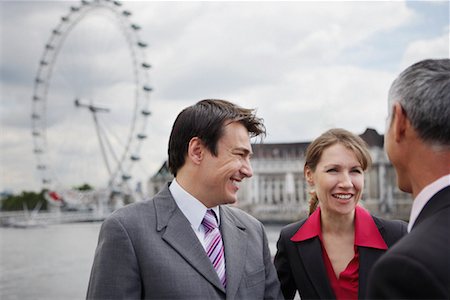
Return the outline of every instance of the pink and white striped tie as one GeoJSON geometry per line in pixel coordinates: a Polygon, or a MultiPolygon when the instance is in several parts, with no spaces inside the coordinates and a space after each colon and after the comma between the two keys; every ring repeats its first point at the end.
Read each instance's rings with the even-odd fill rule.
{"type": "Polygon", "coordinates": [[[216,271],[220,280],[225,288],[226,286],[225,261],[224,252],[221,235],[218,226],[216,217],[214,211],[209,209],[206,213],[204,218],[202,224],[205,230],[205,238],[206,252],[216,271]]]}

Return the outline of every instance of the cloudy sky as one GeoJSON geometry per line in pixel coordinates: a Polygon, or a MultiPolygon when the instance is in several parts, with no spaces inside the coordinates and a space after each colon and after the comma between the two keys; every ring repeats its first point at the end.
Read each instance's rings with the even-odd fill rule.
{"type": "MultiPolygon", "coordinates": [[[[140,39],[149,45],[144,52],[151,66],[150,83],[153,88],[149,107],[152,112],[147,124],[147,139],[141,150],[141,162],[133,170],[134,179],[143,181],[156,172],[166,158],[168,136],[175,117],[183,108],[205,98],[227,99],[247,107],[257,108],[258,114],[265,119],[268,135],[264,142],[292,142],[309,141],[330,127],[343,127],[360,135],[368,126],[383,134],[387,114],[386,97],[390,82],[407,66],[422,59],[449,57],[449,1],[423,1],[293,2],[166,2],[124,1],[122,8],[134,13],[128,18],[141,26],[140,39]]],[[[133,97],[127,94],[133,86],[133,72],[130,52],[118,21],[110,14],[90,13],[78,22],[66,37],[56,61],[49,88],[45,117],[48,144],[46,151],[52,154],[52,172],[61,185],[74,186],[87,182],[95,186],[106,185],[107,178],[91,113],[72,105],[75,97],[85,97],[95,104],[109,109],[109,113],[98,113],[104,127],[111,131],[116,140],[127,141],[132,120],[133,97]],[[94,96],[88,93],[89,88],[96,91],[94,96]]],[[[65,1],[4,1],[0,1],[0,64],[1,74],[0,109],[0,191],[40,190],[40,174],[37,170],[31,131],[32,95],[39,64],[52,31],[77,2],[65,1]]],[[[119,154],[120,147],[110,142],[119,154]]]]}

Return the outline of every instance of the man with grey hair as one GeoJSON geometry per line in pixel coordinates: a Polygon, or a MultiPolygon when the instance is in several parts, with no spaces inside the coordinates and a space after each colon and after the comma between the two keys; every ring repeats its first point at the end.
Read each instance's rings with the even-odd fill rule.
{"type": "Polygon", "coordinates": [[[401,190],[412,194],[414,199],[408,227],[409,232],[374,265],[369,278],[368,299],[450,299],[450,59],[430,60],[421,61],[404,70],[392,84],[389,94],[389,123],[385,137],[385,147],[389,158],[396,169],[398,186],[401,190]]]}

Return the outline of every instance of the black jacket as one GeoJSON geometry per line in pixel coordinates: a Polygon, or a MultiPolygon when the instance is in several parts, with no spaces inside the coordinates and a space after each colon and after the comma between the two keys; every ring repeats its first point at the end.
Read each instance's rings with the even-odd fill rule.
{"type": "Polygon", "coordinates": [[[423,208],[410,232],[385,255],[378,261],[369,277],[368,298],[381,299],[450,299],[450,186],[436,193],[423,208]]]}
{"type": "MultiPolygon", "coordinates": [[[[317,237],[300,242],[294,242],[290,240],[307,219],[298,222],[288,225],[282,229],[277,245],[277,252],[274,261],[280,281],[283,294],[286,299],[293,299],[297,289],[302,300],[309,299],[336,299],[330,283],[322,256],[322,250],[319,238],[317,237]]],[[[366,293],[367,279],[370,270],[376,261],[386,252],[385,250],[363,247],[358,247],[359,255],[359,285],[358,298],[363,299],[366,293]]],[[[396,220],[386,220],[372,216],[373,219],[381,235],[389,248],[407,232],[407,222],[396,220]]]]}

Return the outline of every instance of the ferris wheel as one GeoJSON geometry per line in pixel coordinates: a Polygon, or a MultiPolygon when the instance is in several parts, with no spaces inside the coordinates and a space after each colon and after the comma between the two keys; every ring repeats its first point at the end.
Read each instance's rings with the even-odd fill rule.
{"type": "Polygon", "coordinates": [[[147,45],[139,36],[141,27],[131,21],[132,13],[124,8],[121,2],[105,0],[83,1],[78,4],[70,7],[68,13],[62,16],[58,24],[52,31],[40,60],[34,83],[31,120],[32,124],[33,152],[36,157],[38,175],[44,189],[55,191],[66,191],[85,184],[114,193],[132,194],[139,179],[133,177],[133,169],[141,160],[140,152],[144,141],[147,137],[146,130],[148,118],[151,114],[149,108],[151,88],[149,84],[149,71],[151,67],[145,56],[147,45]]]}

